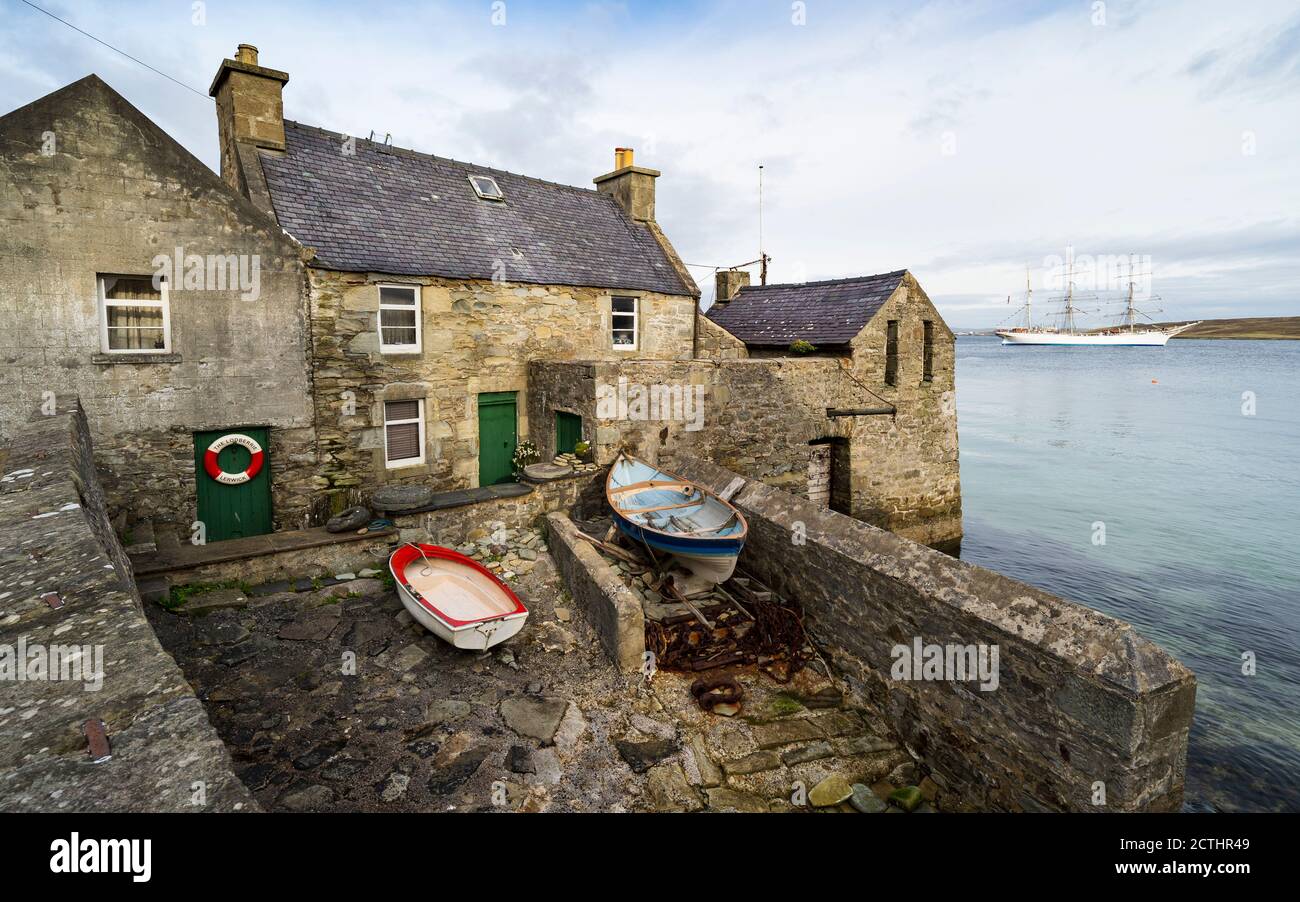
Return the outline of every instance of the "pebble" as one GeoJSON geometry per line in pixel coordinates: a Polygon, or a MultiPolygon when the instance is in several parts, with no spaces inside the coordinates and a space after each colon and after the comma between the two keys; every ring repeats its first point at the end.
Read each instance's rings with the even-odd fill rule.
{"type": "Polygon", "coordinates": [[[852,797],[854,791],[851,784],[842,776],[838,774],[832,774],[817,784],[809,793],[808,800],[813,807],[827,807],[836,805],[852,797]]]}
{"type": "Polygon", "coordinates": [[[905,811],[910,813],[919,807],[924,800],[919,788],[915,786],[906,786],[895,790],[889,795],[889,802],[905,811]]]}
{"type": "Polygon", "coordinates": [[[857,783],[852,785],[852,794],[849,801],[853,808],[862,813],[882,813],[888,808],[888,804],[882,800],[867,786],[863,784],[857,783]]]}
{"type": "Polygon", "coordinates": [[[383,802],[394,802],[404,797],[410,782],[410,777],[405,774],[395,772],[389,775],[387,782],[380,795],[383,802]]]}

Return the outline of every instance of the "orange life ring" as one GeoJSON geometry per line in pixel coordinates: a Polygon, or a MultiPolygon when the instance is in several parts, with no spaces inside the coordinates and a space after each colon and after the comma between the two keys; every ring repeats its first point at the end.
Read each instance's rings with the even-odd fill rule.
{"type": "Polygon", "coordinates": [[[214,440],[206,450],[204,458],[205,470],[213,480],[226,485],[238,485],[251,481],[260,471],[264,462],[264,452],[262,447],[255,439],[243,434],[231,433],[214,440]],[[237,444],[246,448],[251,453],[251,460],[246,470],[238,473],[230,473],[222,470],[217,458],[221,451],[233,444],[237,444]]]}

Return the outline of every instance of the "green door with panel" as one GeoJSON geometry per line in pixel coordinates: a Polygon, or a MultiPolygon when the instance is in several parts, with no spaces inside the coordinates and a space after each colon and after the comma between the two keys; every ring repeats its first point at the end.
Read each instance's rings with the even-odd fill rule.
{"type": "Polygon", "coordinates": [[[557,410],[556,417],[556,454],[574,453],[578,442],[582,440],[582,418],[578,415],[557,410]]]}
{"type": "Polygon", "coordinates": [[[513,456],[517,441],[517,407],[516,392],[481,393],[478,397],[479,423],[479,486],[486,486],[514,481],[513,468],[513,456]]]}
{"type": "Polygon", "coordinates": [[[198,520],[205,525],[207,543],[264,534],[272,532],[272,514],[270,484],[269,428],[257,427],[202,432],[194,433],[194,441],[198,520]],[[235,437],[219,443],[214,462],[220,471],[217,477],[210,472],[207,459],[209,447],[228,436],[235,437]],[[254,461],[253,442],[261,448],[261,465],[251,478],[244,479],[254,461]]]}

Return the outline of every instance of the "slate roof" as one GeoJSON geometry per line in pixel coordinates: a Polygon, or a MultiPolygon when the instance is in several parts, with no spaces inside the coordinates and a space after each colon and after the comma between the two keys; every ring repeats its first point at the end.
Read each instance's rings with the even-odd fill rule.
{"type": "Polygon", "coordinates": [[[901,282],[906,269],[889,273],[816,282],[744,287],[728,304],[711,306],[706,316],[748,345],[788,348],[791,343],[801,339],[817,346],[842,345],[852,340],[880,309],[901,282]]]}
{"type": "Polygon", "coordinates": [[[260,160],[279,225],[304,245],[317,249],[316,265],[334,270],[491,279],[500,260],[506,281],[645,290],[680,295],[695,294],[694,286],[686,286],[650,229],[632,220],[610,195],[357,139],[353,156],[342,153],[342,135],[285,120],[287,151],[282,155],[262,150],[260,160]],[[491,175],[505,194],[504,203],[479,199],[468,180],[471,174],[491,175]]]}

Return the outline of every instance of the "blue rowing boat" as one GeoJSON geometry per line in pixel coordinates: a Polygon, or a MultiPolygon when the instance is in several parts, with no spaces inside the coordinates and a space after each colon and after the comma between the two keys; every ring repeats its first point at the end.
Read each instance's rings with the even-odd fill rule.
{"type": "Polygon", "coordinates": [[[747,524],[742,514],[728,502],[698,485],[626,454],[621,454],[611,466],[607,480],[606,493],[617,527],[636,543],[672,555],[696,575],[715,583],[725,582],[732,574],[747,536],[747,524]]]}

